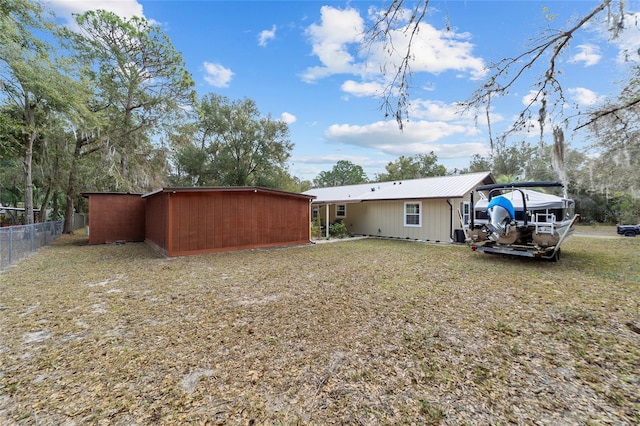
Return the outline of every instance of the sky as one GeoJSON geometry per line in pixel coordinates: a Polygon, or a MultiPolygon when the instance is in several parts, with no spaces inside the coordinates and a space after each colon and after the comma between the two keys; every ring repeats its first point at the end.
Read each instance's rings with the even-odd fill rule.
{"type": "MultiPolygon", "coordinates": [[[[213,92],[233,100],[253,99],[261,113],[287,122],[294,147],[288,165],[292,176],[311,180],[344,159],[362,167],[370,179],[385,171],[385,166],[400,157],[433,152],[449,171],[468,167],[471,155],[489,155],[489,134],[484,116],[459,112],[458,103],[466,101],[488,76],[488,67],[505,57],[515,57],[526,49],[547,30],[565,27],[598,5],[598,1],[541,1],[432,0],[413,48],[415,59],[412,65],[410,118],[401,131],[394,118],[385,118],[381,93],[391,75],[380,72],[398,59],[384,54],[379,44],[367,49],[362,36],[376,14],[390,2],[379,0],[326,1],[112,0],[47,0],[47,4],[62,21],[72,25],[72,13],[81,13],[89,9],[108,9],[123,17],[142,16],[162,28],[183,58],[195,82],[199,97],[213,92]]],[[[600,22],[589,22],[586,31],[575,34],[567,52],[558,63],[567,96],[565,108],[583,112],[617,94],[626,78],[629,65],[638,61],[640,53],[640,1],[630,0],[627,4],[629,29],[612,42],[600,22]]],[[[529,98],[537,77],[535,68],[525,74],[507,96],[491,103],[492,130],[494,134],[512,123],[529,98]]],[[[515,136],[532,143],[539,140],[539,132],[533,131],[515,136]]],[[[584,136],[576,135],[571,146],[578,149],[585,144],[584,136]]]]}

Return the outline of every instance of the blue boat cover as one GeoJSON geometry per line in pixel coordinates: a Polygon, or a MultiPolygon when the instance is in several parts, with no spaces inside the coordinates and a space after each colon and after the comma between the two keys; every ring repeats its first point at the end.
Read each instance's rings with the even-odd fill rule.
{"type": "Polygon", "coordinates": [[[506,198],[502,196],[499,196],[492,198],[487,206],[487,210],[495,206],[503,207],[509,214],[511,220],[515,219],[515,210],[511,201],[506,198]]]}

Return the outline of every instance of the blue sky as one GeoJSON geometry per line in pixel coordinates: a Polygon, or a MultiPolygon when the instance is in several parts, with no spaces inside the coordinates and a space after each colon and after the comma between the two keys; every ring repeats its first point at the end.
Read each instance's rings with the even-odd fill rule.
{"type": "MultiPolygon", "coordinates": [[[[162,27],[184,59],[196,82],[198,94],[216,93],[232,99],[251,98],[262,113],[289,122],[291,140],[295,145],[289,164],[290,173],[303,179],[312,179],[341,160],[348,160],[363,167],[370,178],[385,171],[386,164],[402,156],[433,152],[449,170],[467,167],[472,154],[488,155],[489,143],[486,123],[472,114],[456,114],[456,103],[466,100],[482,82],[488,66],[502,58],[518,55],[546,29],[562,28],[598,5],[598,1],[500,1],[466,0],[430,1],[429,12],[414,48],[416,59],[413,65],[411,118],[401,133],[394,119],[385,119],[379,95],[386,79],[379,67],[391,60],[375,49],[366,52],[362,43],[362,32],[371,22],[371,13],[389,3],[380,1],[293,1],[49,0],[48,4],[62,20],[70,20],[71,14],[99,8],[111,10],[125,17],[141,15],[162,27]]],[[[633,61],[637,61],[640,47],[640,28],[633,26],[614,42],[608,42],[608,34],[599,22],[592,22],[588,31],[576,35],[559,64],[568,98],[566,107],[584,111],[616,93],[616,84],[625,79],[629,63],[620,59],[623,51],[633,61]]],[[[491,114],[495,132],[512,123],[515,115],[522,109],[537,75],[533,69],[506,97],[493,103],[491,114]]],[[[628,22],[640,21],[640,4],[636,0],[628,2],[628,22]]],[[[517,137],[535,142],[539,136],[537,130],[517,137]]],[[[580,134],[571,142],[576,149],[583,144],[580,134]]]]}

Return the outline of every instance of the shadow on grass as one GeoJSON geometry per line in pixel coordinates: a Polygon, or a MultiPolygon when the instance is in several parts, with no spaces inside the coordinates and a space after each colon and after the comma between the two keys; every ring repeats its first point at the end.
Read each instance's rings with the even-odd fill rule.
{"type": "Polygon", "coordinates": [[[84,230],[82,232],[78,231],[71,234],[64,234],[62,235],[51,243],[51,246],[85,246],[89,244],[89,237],[86,235],[84,230]]]}

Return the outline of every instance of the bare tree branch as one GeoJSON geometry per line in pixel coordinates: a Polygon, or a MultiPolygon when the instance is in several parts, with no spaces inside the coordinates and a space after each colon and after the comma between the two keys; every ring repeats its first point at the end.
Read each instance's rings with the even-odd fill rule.
{"type": "MultiPolygon", "coordinates": [[[[385,117],[394,116],[399,127],[402,131],[404,120],[408,118],[408,103],[411,75],[412,77],[411,63],[414,56],[412,50],[413,42],[419,31],[419,25],[423,20],[427,11],[429,0],[418,1],[411,11],[411,15],[407,20],[405,10],[405,0],[394,0],[386,11],[382,12],[381,16],[367,32],[365,39],[367,43],[367,47],[370,51],[376,43],[381,43],[389,57],[399,56],[401,60],[399,65],[392,64],[394,68],[391,79],[387,84],[383,92],[383,103],[381,107],[385,112],[385,117]],[[402,33],[409,36],[406,51],[400,53],[395,47],[392,34],[396,30],[403,27],[402,33]],[[397,93],[397,99],[394,107],[393,103],[394,93],[397,93]]],[[[384,75],[389,75],[388,64],[383,64],[380,71],[384,75]]]]}
{"type": "MultiPolygon", "coordinates": [[[[557,65],[559,58],[568,47],[576,32],[584,29],[585,25],[605,11],[612,38],[616,37],[625,26],[624,18],[625,0],[617,0],[618,11],[612,11],[613,0],[602,0],[598,5],[565,30],[551,30],[534,42],[532,47],[513,57],[504,58],[490,65],[492,72],[485,83],[465,102],[460,104],[464,110],[484,108],[489,128],[489,138],[492,151],[495,143],[490,118],[490,109],[495,98],[507,95],[516,82],[523,80],[526,73],[530,71],[548,56],[546,68],[532,87],[536,87],[527,103],[510,128],[504,133],[503,138],[516,131],[525,128],[533,118],[540,124],[541,145],[547,119],[565,103],[563,86],[558,78],[559,71],[557,65]],[[534,110],[535,105],[541,106],[534,110]]],[[[393,0],[387,8],[382,12],[366,33],[367,46],[370,50],[380,42],[389,58],[400,57],[400,64],[389,62],[380,67],[382,74],[390,78],[384,89],[380,109],[384,109],[385,117],[394,116],[400,129],[409,118],[408,111],[412,72],[411,68],[413,57],[412,44],[426,15],[429,1],[421,0],[409,7],[406,0],[393,0]],[[402,31],[408,38],[408,44],[400,52],[392,37],[398,31],[402,31]]],[[[604,114],[613,114],[616,110],[598,112],[589,122],[576,128],[584,127],[604,114]]]]}
{"type": "Polygon", "coordinates": [[[617,113],[619,112],[628,110],[636,106],[640,106],[640,97],[609,108],[601,109],[592,114],[589,120],[577,126],[574,130],[578,130],[587,127],[593,126],[595,123],[603,118],[611,116],[617,117],[617,113]]]}
{"type": "MultiPolygon", "coordinates": [[[[552,107],[552,112],[556,106],[564,104],[565,100],[562,84],[557,79],[557,62],[561,54],[568,46],[575,33],[596,16],[609,7],[612,0],[604,0],[589,13],[584,16],[570,28],[564,31],[555,31],[543,37],[531,48],[513,58],[506,58],[491,66],[494,71],[485,85],[478,89],[464,105],[468,109],[483,106],[488,111],[492,100],[497,96],[505,96],[515,83],[523,78],[524,74],[531,69],[540,61],[546,53],[550,51],[550,56],[546,70],[540,80],[535,84],[537,88],[509,130],[506,131],[503,137],[526,127],[535,114],[540,127],[541,144],[544,132],[545,124],[550,112],[549,107],[550,93],[555,93],[556,97],[552,107]],[[534,112],[533,107],[539,104],[540,108],[534,112]],[[507,77],[514,71],[513,77],[507,77]],[[505,77],[506,81],[501,83],[505,77]]],[[[494,148],[493,137],[490,133],[490,149],[494,148]]],[[[487,111],[488,121],[490,117],[487,111]]],[[[488,129],[491,133],[491,125],[488,129]]]]}

